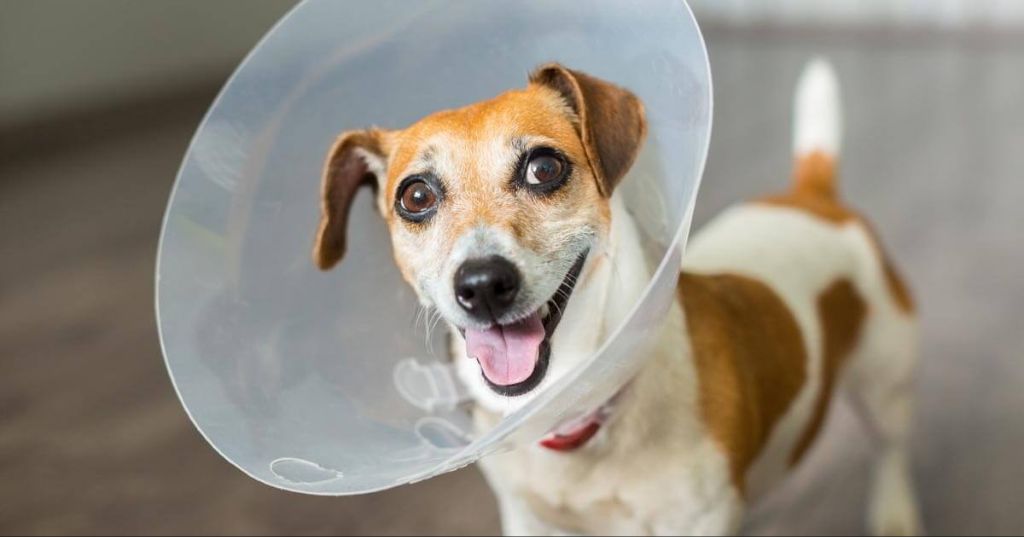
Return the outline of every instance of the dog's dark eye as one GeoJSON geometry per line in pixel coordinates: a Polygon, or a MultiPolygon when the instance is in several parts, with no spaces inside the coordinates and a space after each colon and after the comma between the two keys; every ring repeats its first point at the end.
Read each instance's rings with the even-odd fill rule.
{"type": "Polygon", "coordinates": [[[556,156],[548,154],[542,154],[533,157],[528,161],[525,179],[527,184],[534,185],[540,185],[557,181],[563,177],[566,166],[564,162],[556,156]]]}
{"type": "Polygon", "coordinates": [[[541,196],[555,192],[564,185],[572,174],[572,163],[563,153],[556,149],[541,146],[523,152],[517,164],[513,184],[516,188],[524,188],[533,194],[541,196]]]}
{"type": "Polygon", "coordinates": [[[432,188],[423,181],[415,181],[406,185],[401,195],[401,203],[403,208],[410,213],[422,213],[431,209],[436,205],[437,197],[432,188]]]}
{"type": "Polygon", "coordinates": [[[444,197],[444,185],[433,173],[419,173],[402,179],[394,195],[394,210],[403,218],[413,222],[422,222],[433,216],[444,197]]]}

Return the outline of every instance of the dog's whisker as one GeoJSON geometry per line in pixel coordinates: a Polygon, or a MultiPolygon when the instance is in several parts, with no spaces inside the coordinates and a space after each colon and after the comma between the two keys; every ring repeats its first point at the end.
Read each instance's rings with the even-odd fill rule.
{"type": "Polygon", "coordinates": [[[432,355],[434,354],[432,344],[432,337],[437,327],[443,318],[442,314],[436,308],[432,308],[433,316],[432,314],[432,319],[428,324],[426,338],[426,343],[432,355]]]}
{"type": "MultiPolygon", "coordinates": [[[[559,306],[556,302],[552,302],[550,303],[553,308],[557,310],[559,316],[563,316],[564,312],[561,306],[559,306]]],[[[568,296],[565,297],[568,298],[568,296]]]]}
{"type": "Polygon", "coordinates": [[[433,353],[431,342],[431,332],[430,325],[435,311],[434,307],[422,307],[423,314],[422,316],[424,323],[423,322],[424,334],[424,343],[428,350],[432,355],[433,353]]]}
{"type": "Polygon", "coordinates": [[[422,305],[417,305],[416,313],[414,318],[413,327],[414,329],[418,328],[419,322],[425,319],[426,308],[422,305]]]}

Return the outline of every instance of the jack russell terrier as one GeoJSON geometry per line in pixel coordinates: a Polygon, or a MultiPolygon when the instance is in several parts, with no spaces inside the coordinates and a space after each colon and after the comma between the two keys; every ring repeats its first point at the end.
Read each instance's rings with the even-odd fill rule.
{"type": "MultiPolygon", "coordinates": [[[[909,386],[917,350],[914,306],[909,293],[866,220],[840,201],[836,177],[841,121],[836,78],[829,64],[818,59],[806,68],[795,98],[795,174],[789,190],[729,208],[692,238],[681,268],[674,304],[660,329],[651,359],[617,396],[588,417],[564,425],[535,446],[482,460],[482,469],[497,496],[506,535],[589,534],[730,534],[739,530],[744,509],[803,459],[822,427],[834,394],[847,392],[880,444],[870,505],[869,524],[875,534],[914,534],[921,528],[908,470],[907,445],[911,405],[909,386]]],[[[313,257],[320,268],[329,269],[344,256],[348,210],[358,188],[374,186],[377,208],[387,222],[398,267],[425,307],[435,309],[452,328],[451,346],[460,376],[476,398],[476,419],[482,428],[517,408],[595,352],[636,301],[650,277],[635,224],[616,191],[642,146],[646,131],[645,107],[629,90],[554,63],[532,72],[527,86],[463,108],[434,113],[402,130],[368,129],[343,133],[329,150],[322,183],[322,214],[313,257]]]]}

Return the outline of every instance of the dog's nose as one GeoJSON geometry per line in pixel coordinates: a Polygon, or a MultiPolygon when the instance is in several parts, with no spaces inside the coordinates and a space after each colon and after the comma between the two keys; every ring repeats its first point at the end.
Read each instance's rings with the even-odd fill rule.
{"type": "Polygon", "coordinates": [[[455,275],[454,287],[457,300],[464,310],[474,317],[482,321],[495,321],[505,314],[512,305],[519,290],[521,278],[518,270],[511,262],[500,256],[491,256],[484,258],[468,260],[461,265],[455,275]]]}

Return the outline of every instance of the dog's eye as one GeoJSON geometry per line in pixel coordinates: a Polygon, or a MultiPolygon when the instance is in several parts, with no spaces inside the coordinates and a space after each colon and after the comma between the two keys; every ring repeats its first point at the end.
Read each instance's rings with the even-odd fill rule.
{"type": "Polygon", "coordinates": [[[425,182],[421,180],[415,180],[405,185],[400,197],[402,209],[410,213],[417,214],[424,213],[435,207],[437,203],[437,196],[432,188],[425,182]]]}
{"type": "Polygon", "coordinates": [[[529,189],[533,194],[542,195],[551,193],[557,190],[567,182],[567,178],[571,175],[572,166],[570,161],[558,150],[550,147],[537,147],[522,155],[518,165],[515,185],[529,189]]]}
{"type": "Polygon", "coordinates": [[[541,154],[530,159],[527,165],[526,182],[531,185],[541,185],[557,181],[563,177],[566,166],[564,162],[556,156],[548,154],[541,154]]]}

